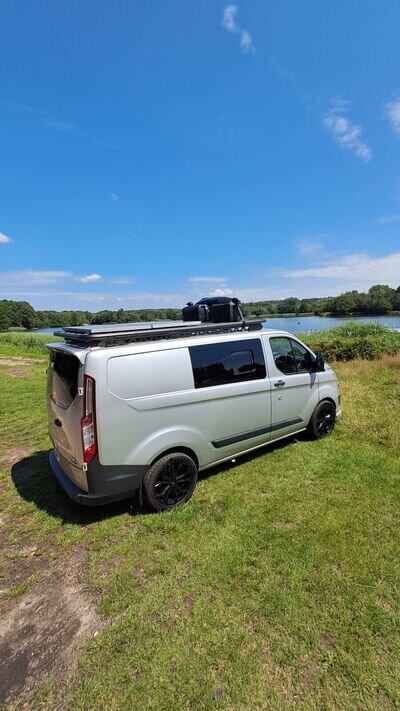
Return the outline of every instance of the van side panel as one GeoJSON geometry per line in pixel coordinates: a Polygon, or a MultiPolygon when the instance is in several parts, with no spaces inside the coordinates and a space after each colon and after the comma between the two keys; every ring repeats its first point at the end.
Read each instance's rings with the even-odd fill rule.
{"type": "Polygon", "coordinates": [[[167,393],[193,388],[193,380],[188,361],[188,352],[186,348],[177,348],[169,350],[139,353],[108,358],[107,367],[107,382],[109,391],[118,397],[125,400],[134,398],[147,397],[161,393],[167,393]]]}
{"type": "Polygon", "coordinates": [[[333,370],[326,364],[325,371],[319,373],[319,400],[330,399],[334,401],[336,406],[336,416],[339,417],[341,413],[339,399],[339,390],[336,376],[333,370]]]}
{"type": "Polygon", "coordinates": [[[108,358],[107,367],[107,388],[104,392],[104,400],[98,410],[98,423],[100,462],[105,465],[148,465],[160,454],[170,448],[186,447],[195,451],[200,467],[206,466],[217,459],[237,452],[245,446],[243,441],[228,444],[217,450],[212,442],[250,431],[265,430],[261,435],[251,437],[250,446],[254,446],[269,439],[270,396],[268,379],[240,382],[199,389],[194,388],[192,367],[187,346],[167,350],[108,358]]]}

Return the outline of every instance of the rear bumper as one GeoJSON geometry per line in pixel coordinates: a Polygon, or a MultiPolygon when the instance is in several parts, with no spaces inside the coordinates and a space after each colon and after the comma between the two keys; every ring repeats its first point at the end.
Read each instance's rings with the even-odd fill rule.
{"type": "MultiPolygon", "coordinates": [[[[129,477],[123,477],[124,485],[121,489],[121,480],[117,477],[111,479],[103,480],[103,491],[101,490],[102,478],[101,476],[97,482],[96,493],[92,493],[84,491],[77,486],[65,473],[59,463],[53,450],[49,454],[49,460],[52,471],[59,484],[66,494],[74,501],[80,504],[90,506],[103,505],[128,498],[134,495],[136,491],[140,488],[143,477],[147,467],[132,467],[133,471],[129,477]]],[[[97,464],[96,473],[100,469],[104,470],[109,468],[97,464]]]]}

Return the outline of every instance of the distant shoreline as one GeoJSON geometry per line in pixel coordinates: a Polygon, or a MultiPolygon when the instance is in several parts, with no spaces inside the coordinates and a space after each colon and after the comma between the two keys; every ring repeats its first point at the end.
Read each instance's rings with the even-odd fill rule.
{"type": "Polygon", "coordinates": [[[338,314],[330,312],[325,312],[317,314],[313,313],[301,313],[297,314],[291,313],[270,313],[262,314],[256,317],[261,319],[266,318],[270,319],[277,318],[299,318],[318,317],[322,318],[326,317],[340,319],[344,318],[348,319],[354,317],[366,317],[371,318],[389,316],[400,316],[400,311],[390,311],[383,313],[376,313],[354,312],[347,314],[338,314]]]}
{"type": "MultiPolygon", "coordinates": [[[[367,313],[335,314],[331,312],[325,312],[320,314],[310,313],[302,313],[298,314],[288,313],[279,313],[274,314],[270,313],[262,314],[257,316],[251,313],[246,316],[247,319],[254,318],[261,320],[284,319],[290,319],[294,320],[298,319],[313,318],[319,319],[330,318],[340,321],[344,319],[347,320],[362,318],[369,318],[367,319],[390,317],[400,317],[400,311],[391,311],[383,314],[381,313],[367,313]]],[[[4,332],[13,333],[18,333],[33,334],[44,330],[40,328],[27,329],[22,327],[13,327],[4,332]]],[[[52,327],[47,327],[48,332],[52,331],[58,328],[62,328],[62,326],[54,326],[52,327]]]]}

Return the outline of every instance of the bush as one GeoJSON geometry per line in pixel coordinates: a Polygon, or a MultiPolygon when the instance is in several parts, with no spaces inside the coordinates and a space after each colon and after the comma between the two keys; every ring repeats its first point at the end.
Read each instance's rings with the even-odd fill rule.
{"type": "Polygon", "coordinates": [[[380,358],[384,355],[392,355],[400,353],[400,333],[391,330],[379,324],[370,323],[364,324],[350,322],[331,329],[302,335],[302,340],[310,346],[314,352],[321,351],[325,354],[326,360],[349,361],[357,358],[368,360],[380,358]]]}

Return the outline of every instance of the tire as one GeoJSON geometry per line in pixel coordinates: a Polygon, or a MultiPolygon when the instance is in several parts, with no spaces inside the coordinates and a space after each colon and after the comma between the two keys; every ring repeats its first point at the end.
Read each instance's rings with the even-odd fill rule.
{"type": "Polygon", "coordinates": [[[315,408],[308,427],[308,432],[313,439],[321,439],[331,434],[334,430],[336,419],[336,406],[329,400],[322,400],[315,408]]]}
{"type": "Polygon", "coordinates": [[[186,502],[191,498],[197,482],[198,471],[195,463],[191,457],[183,453],[171,453],[162,457],[151,466],[147,472],[143,480],[143,499],[145,504],[154,511],[164,511],[186,502]]]}

